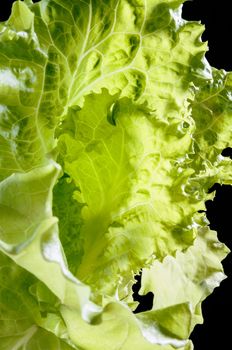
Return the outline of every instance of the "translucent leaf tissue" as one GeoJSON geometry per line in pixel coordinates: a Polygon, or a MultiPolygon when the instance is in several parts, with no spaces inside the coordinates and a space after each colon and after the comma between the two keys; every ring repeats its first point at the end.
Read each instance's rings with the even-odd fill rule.
{"type": "Polygon", "coordinates": [[[42,0],[34,4],[31,0],[14,1],[10,18],[0,24],[0,336],[0,350],[192,350],[193,345],[189,337],[196,324],[202,323],[201,303],[225,277],[221,262],[229,252],[228,248],[218,240],[216,232],[210,230],[205,211],[205,201],[213,198],[215,193],[208,193],[214,183],[232,184],[232,164],[230,159],[221,155],[224,148],[231,146],[232,128],[232,74],[212,68],[204,57],[208,46],[200,39],[204,28],[199,22],[188,22],[182,18],[182,0],[42,0]],[[142,274],[140,294],[154,293],[153,309],[134,314],[137,305],[132,296],[135,277],[141,270],[142,274]]]}

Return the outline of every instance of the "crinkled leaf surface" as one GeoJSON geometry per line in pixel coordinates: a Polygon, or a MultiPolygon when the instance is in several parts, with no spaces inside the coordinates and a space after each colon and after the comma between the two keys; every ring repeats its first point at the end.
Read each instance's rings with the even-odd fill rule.
{"type": "Polygon", "coordinates": [[[162,258],[166,255],[190,245],[195,235],[195,230],[191,225],[193,217],[197,210],[204,209],[204,204],[179,192],[180,181],[184,185],[192,171],[186,168],[180,175],[177,162],[178,157],[184,156],[189,150],[192,142],[190,133],[178,130],[178,123],[168,124],[155,118],[144,106],[134,106],[130,100],[124,98],[117,101],[117,96],[110,96],[105,90],[101,95],[93,94],[86,97],[84,106],[81,110],[71,109],[68,117],[63,124],[62,134],[59,139],[59,154],[64,163],[64,171],[70,175],[80,189],[76,196],[78,201],[85,204],[82,210],[83,222],[80,234],[83,240],[84,255],[80,264],[76,263],[76,275],[107,293],[108,283],[116,289],[120,278],[124,275],[128,276],[128,266],[134,271],[151,260],[153,255],[162,258]],[[112,282],[112,274],[115,278],[112,282]]]}
{"type": "Polygon", "coordinates": [[[215,182],[231,184],[231,160],[221,156],[222,150],[231,145],[232,88],[231,74],[211,68],[204,57],[207,46],[200,38],[204,28],[200,23],[184,21],[181,17],[182,0],[100,0],[42,0],[34,5],[31,0],[15,1],[9,21],[0,24],[0,295],[1,337],[0,350],[55,350],[59,349],[114,350],[150,349],[159,350],[190,350],[194,348],[188,338],[195,325],[202,322],[201,303],[225,277],[221,262],[228,252],[227,248],[217,240],[216,234],[209,230],[205,212],[205,201],[214,197],[207,192],[215,182]],[[132,297],[133,276],[143,268],[141,294],[152,291],[155,295],[152,310],[135,315],[131,311],[137,306],[132,297]]]}

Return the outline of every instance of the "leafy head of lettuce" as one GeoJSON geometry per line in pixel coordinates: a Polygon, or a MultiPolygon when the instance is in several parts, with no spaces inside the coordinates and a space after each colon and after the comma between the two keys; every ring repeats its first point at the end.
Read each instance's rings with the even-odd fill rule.
{"type": "Polygon", "coordinates": [[[188,22],[181,17],[182,0],[42,0],[34,5],[31,0],[14,1],[10,19],[0,24],[0,312],[0,350],[109,350],[189,350],[194,348],[189,337],[195,325],[202,322],[201,303],[225,277],[221,262],[229,251],[217,238],[216,232],[210,230],[205,212],[205,201],[213,198],[214,193],[207,193],[214,183],[231,184],[231,160],[221,155],[222,150],[231,145],[232,91],[232,75],[224,71],[211,68],[205,58],[207,44],[200,41],[204,27],[199,22],[188,22]],[[140,294],[155,293],[151,310],[134,314],[137,305],[132,296],[133,277],[142,270],[140,294]]]}

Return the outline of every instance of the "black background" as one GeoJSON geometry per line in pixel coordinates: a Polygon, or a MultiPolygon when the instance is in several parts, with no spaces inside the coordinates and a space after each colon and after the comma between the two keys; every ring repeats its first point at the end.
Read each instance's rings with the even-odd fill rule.
{"type": "MultiPolygon", "coordinates": [[[[185,3],[183,7],[183,17],[188,20],[200,20],[207,27],[203,36],[203,41],[207,40],[209,45],[209,51],[206,56],[210,64],[218,69],[232,70],[232,54],[230,50],[230,46],[232,30],[230,4],[230,0],[193,0],[185,3]]],[[[229,276],[227,280],[223,281],[220,287],[215,289],[214,293],[203,302],[203,307],[204,325],[197,325],[191,336],[195,346],[195,350],[224,350],[231,346],[231,322],[229,320],[232,314],[232,259],[231,254],[223,262],[225,273],[229,276]]],[[[217,184],[212,188],[216,190],[216,196],[214,201],[207,202],[207,215],[210,222],[210,227],[218,232],[219,239],[227,245],[232,251],[231,227],[232,187],[228,186],[221,186],[217,184]]],[[[13,0],[1,0],[0,5],[0,20],[5,20],[8,18],[13,0]]],[[[139,298],[137,294],[138,284],[135,288],[135,294],[141,303],[139,310],[140,311],[150,306],[152,301],[152,296],[150,293],[147,298],[139,298]]],[[[225,156],[232,156],[231,149],[228,149],[222,153],[225,156]]]]}

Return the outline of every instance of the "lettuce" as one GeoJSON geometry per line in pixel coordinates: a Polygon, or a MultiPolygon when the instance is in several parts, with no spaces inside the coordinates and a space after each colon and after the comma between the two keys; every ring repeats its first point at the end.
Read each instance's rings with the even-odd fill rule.
{"type": "Polygon", "coordinates": [[[224,148],[231,146],[232,90],[232,74],[211,68],[204,56],[208,45],[200,40],[204,28],[199,22],[189,22],[181,18],[182,0],[85,0],[42,0],[34,5],[31,0],[14,1],[9,20],[0,24],[0,292],[0,350],[69,350],[73,349],[98,350],[138,350],[192,350],[193,345],[189,337],[195,325],[202,322],[201,303],[225,277],[221,263],[230,250],[218,241],[216,232],[210,230],[205,211],[205,201],[215,197],[209,190],[214,183],[231,184],[231,160],[221,154],[224,148]],[[142,270],[140,295],[154,292],[154,301],[151,310],[134,314],[137,304],[132,298],[135,276],[142,270]]]}

